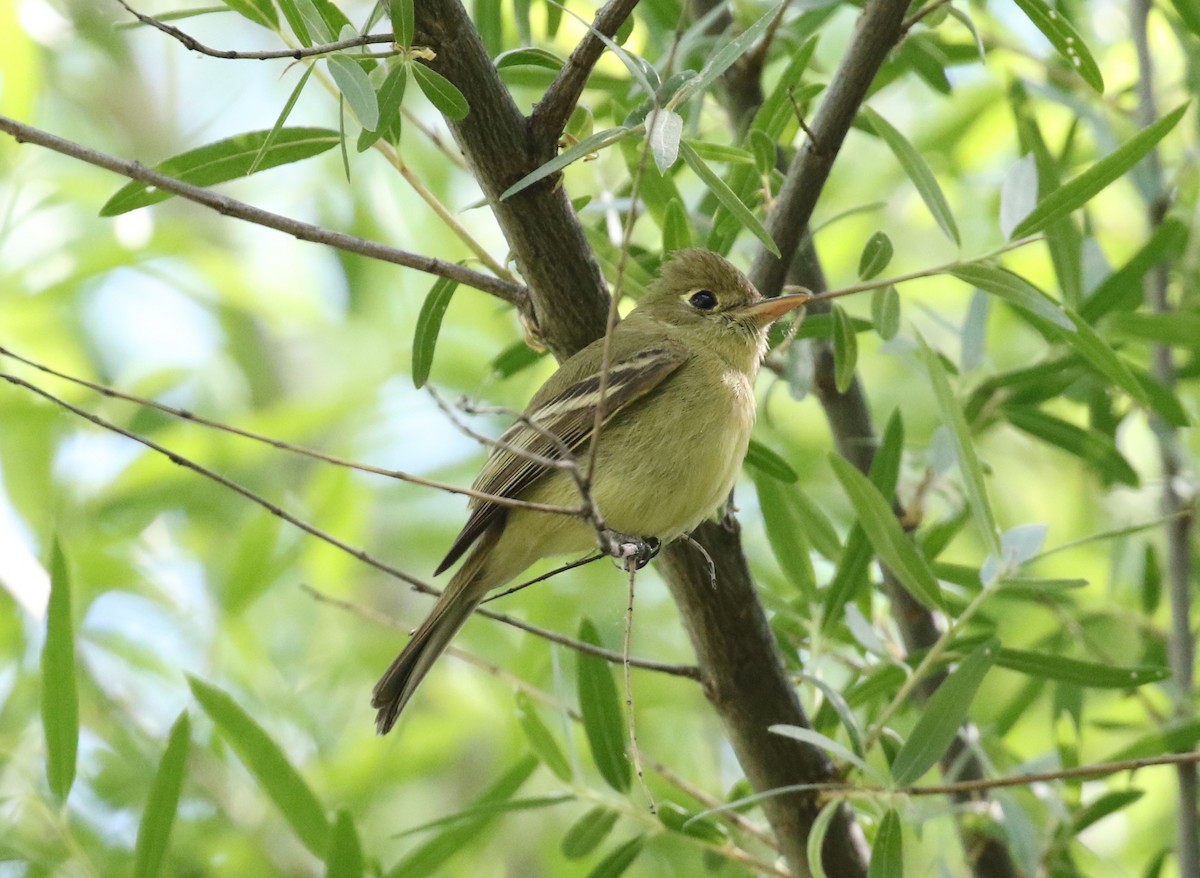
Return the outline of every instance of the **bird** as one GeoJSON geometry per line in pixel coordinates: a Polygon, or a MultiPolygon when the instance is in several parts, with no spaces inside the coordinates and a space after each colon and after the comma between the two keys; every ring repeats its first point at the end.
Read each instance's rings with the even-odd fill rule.
{"type": "MultiPolygon", "coordinates": [[[[755,417],[754,379],[767,350],[769,325],[809,300],[803,293],[765,299],[741,271],[719,254],[700,248],[676,250],[633,310],[612,329],[607,344],[601,337],[564,361],[533,396],[522,417],[498,439],[473,486],[476,492],[534,503],[579,508],[582,494],[574,477],[553,462],[571,456],[582,470],[595,455],[589,493],[606,527],[616,535],[630,535],[639,550],[686,535],[719,508],[730,493],[746,453],[755,417]],[[604,393],[598,435],[596,410],[604,393]]],[[[372,699],[378,734],[387,734],[435,662],[486,595],[543,558],[597,548],[597,525],[583,516],[549,512],[491,502],[476,496],[470,500],[468,519],[435,573],[440,574],[467,555],[429,614],[375,686],[372,699]]]]}

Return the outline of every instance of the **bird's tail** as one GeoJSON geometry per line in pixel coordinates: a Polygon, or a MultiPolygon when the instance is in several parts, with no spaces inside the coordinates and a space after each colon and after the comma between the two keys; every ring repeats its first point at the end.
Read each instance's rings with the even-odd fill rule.
{"type": "Polygon", "coordinates": [[[371,703],[377,710],[376,726],[378,734],[384,735],[393,727],[400,713],[437,659],[485,596],[490,587],[484,563],[498,535],[494,532],[485,534],[452,579],[430,613],[375,686],[371,703]]]}

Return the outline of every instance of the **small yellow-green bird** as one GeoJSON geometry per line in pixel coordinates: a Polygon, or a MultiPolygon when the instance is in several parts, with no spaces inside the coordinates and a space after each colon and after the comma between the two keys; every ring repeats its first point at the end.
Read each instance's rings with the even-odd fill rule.
{"type": "MultiPolygon", "coordinates": [[[[568,451],[585,468],[590,457],[602,382],[605,396],[590,493],[607,527],[618,533],[667,542],[693,529],[728,497],[746,452],[755,416],[754,379],[767,348],[767,329],[773,321],[808,301],[804,294],[764,299],[749,280],[725,258],[704,249],[685,249],[664,264],[656,284],[610,335],[607,377],[603,382],[604,339],[594,342],[564,362],[532,398],[523,419],[502,435],[473,486],[476,491],[536,503],[578,508],[581,498],[575,480],[565,470],[545,464],[568,451]]],[[[389,732],[426,673],[489,591],[505,584],[543,557],[597,547],[596,526],[581,516],[544,512],[472,499],[470,516],[436,572],[440,574],[470,549],[468,556],[415,634],[373,689],[379,734],[389,732]]]]}

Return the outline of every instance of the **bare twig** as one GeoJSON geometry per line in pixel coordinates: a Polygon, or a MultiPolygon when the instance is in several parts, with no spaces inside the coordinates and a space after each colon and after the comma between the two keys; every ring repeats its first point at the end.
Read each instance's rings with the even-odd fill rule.
{"type": "Polygon", "coordinates": [[[113,157],[4,116],[0,116],[0,131],[7,133],[18,142],[32,143],[152,186],[206,206],[222,214],[280,231],[302,240],[317,243],[454,280],[498,297],[524,312],[530,307],[526,288],[518,284],[478,272],[453,263],[416,254],[279,215],[155,171],[139,163],[113,157]]]}
{"type": "MultiPolygon", "coordinates": [[[[649,805],[650,813],[656,815],[658,811],[657,804],[646,781],[641,750],[637,740],[633,684],[630,671],[630,665],[627,661],[623,666],[626,714],[630,751],[635,772],[649,805]]],[[[623,644],[623,655],[630,656],[631,648],[634,615],[634,607],[637,564],[630,559],[627,563],[629,581],[627,606],[623,644]]]]}

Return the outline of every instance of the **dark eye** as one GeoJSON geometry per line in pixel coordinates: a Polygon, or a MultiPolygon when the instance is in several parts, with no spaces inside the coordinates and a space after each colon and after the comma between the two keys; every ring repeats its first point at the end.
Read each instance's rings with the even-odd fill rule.
{"type": "Polygon", "coordinates": [[[690,305],[699,310],[710,310],[716,307],[717,303],[717,299],[713,292],[705,289],[701,289],[692,294],[688,301],[690,305]]]}

